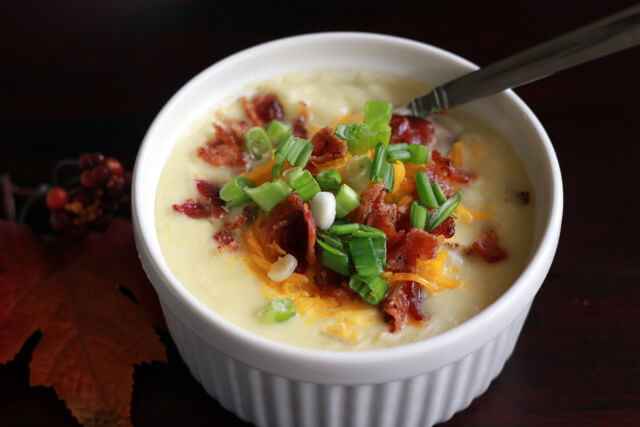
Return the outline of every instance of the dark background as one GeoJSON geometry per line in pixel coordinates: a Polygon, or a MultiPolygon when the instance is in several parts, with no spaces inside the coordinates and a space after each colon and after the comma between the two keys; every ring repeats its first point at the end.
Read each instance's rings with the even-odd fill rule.
{"type": "MultiPolygon", "coordinates": [[[[234,2],[113,0],[101,2],[4,2],[0,18],[0,172],[9,172],[14,182],[31,186],[47,180],[51,166],[62,157],[75,157],[83,151],[100,151],[120,158],[131,168],[137,148],[154,115],[177,89],[199,71],[233,52],[279,37],[316,31],[355,30],[394,34],[433,44],[484,65],[634,4],[630,1],[578,1],[412,2],[332,1],[289,4],[234,2]]],[[[486,393],[474,401],[468,409],[454,416],[446,425],[628,425],[640,423],[640,334],[637,329],[640,300],[638,169],[640,108],[640,50],[636,48],[579,67],[516,90],[540,118],[556,148],[564,178],[565,200],[564,223],[558,252],[548,277],[536,299],[513,356],[486,393]]],[[[136,367],[131,417],[135,425],[203,425],[242,426],[247,425],[220,407],[192,378],[167,336],[169,363],[136,367]]],[[[6,425],[75,425],[75,421],[52,389],[28,386],[28,363],[38,336],[33,337],[13,362],[0,367],[0,423],[6,425]]]]}

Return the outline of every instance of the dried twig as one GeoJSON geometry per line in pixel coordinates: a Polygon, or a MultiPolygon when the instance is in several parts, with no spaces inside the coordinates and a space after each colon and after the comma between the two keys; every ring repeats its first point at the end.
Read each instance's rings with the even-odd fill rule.
{"type": "Polygon", "coordinates": [[[0,175],[0,191],[2,199],[2,208],[4,217],[11,221],[16,221],[16,210],[14,196],[14,189],[8,173],[4,173],[0,175]]]}
{"type": "Polygon", "coordinates": [[[46,183],[36,187],[27,187],[15,185],[11,180],[9,173],[2,173],[0,176],[0,192],[2,212],[3,216],[10,221],[14,221],[18,218],[17,214],[15,198],[16,197],[28,198],[23,207],[23,211],[32,204],[35,198],[42,197],[48,189],[46,183]]]}

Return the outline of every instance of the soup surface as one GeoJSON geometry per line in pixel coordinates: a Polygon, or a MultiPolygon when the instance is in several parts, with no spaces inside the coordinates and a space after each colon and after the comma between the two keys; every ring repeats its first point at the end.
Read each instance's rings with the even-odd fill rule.
{"type": "MultiPolygon", "coordinates": [[[[369,72],[326,71],[294,74],[270,79],[247,88],[194,123],[176,144],[161,174],[155,201],[157,235],[166,261],[177,278],[190,293],[217,314],[239,326],[262,336],[293,345],[330,350],[361,350],[399,345],[424,339],[445,331],[465,321],[496,300],[516,279],[528,261],[531,247],[535,198],[523,165],[502,135],[476,119],[455,110],[435,119],[435,141],[432,146],[451,158],[456,167],[474,178],[458,187],[463,199],[455,211],[455,233],[451,238],[438,237],[438,254],[422,266],[431,274],[421,286],[420,309],[426,318],[420,322],[409,317],[400,328],[395,328],[377,307],[357,299],[341,301],[318,291],[312,274],[294,275],[296,279],[279,283],[271,281],[249,255],[254,254],[247,240],[253,227],[250,221],[232,232],[239,247],[237,251],[220,250],[220,244],[212,237],[224,227],[223,220],[216,218],[195,219],[176,210],[173,206],[198,197],[197,180],[223,184],[244,171],[249,176],[270,160],[271,152],[251,164],[252,171],[241,167],[216,167],[204,161],[197,151],[216,136],[215,122],[225,127],[232,120],[248,120],[240,96],[270,93],[277,96],[285,115],[284,121],[290,123],[300,116],[304,102],[309,113],[305,125],[310,137],[320,128],[346,121],[362,121],[364,103],[372,100],[387,101],[399,105],[426,92],[426,87],[399,77],[369,72]],[[269,300],[276,297],[290,297],[297,307],[297,315],[284,322],[266,323],[256,314],[269,300]],[[488,231],[498,236],[499,246],[506,256],[496,262],[489,262],[472,246],[488,231]]],[[[385,197],[401,205],[407,202],[395,190],[385,197]]],[[[406,163],[405,173],[407,177],[425,168],[406,163]]],[[[392,272],[382,275],[391,281],[392,272]]],[[[336,169],[345,165],[338,159],[336,169]]]]}

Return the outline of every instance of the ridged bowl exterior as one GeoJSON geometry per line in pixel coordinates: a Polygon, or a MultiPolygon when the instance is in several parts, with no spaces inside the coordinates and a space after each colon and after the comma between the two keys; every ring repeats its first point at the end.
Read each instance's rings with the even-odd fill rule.
{"type": "Polygon", "coordinates": [[[182,357],[194,376],[221,405],[244,420],[261,427],[423,427],[447,420],[455,413],[467,407],[473,399],[485,392],[491,382],[500,372],[512,352],[528,312],[528,308],[500,333],[481,347],[462,358],[440,368],[411,378],[377,384],[348,385],[334,384],[317,384],[276,375],[242,363],[220,351],[216,346],[207,342],[180,320],[167,306],[163,305],[163,312],[170,332],[182,357]]]}
{"type": "Polygon", "coordinates": [[[270,341],[236,326],[209,309],[181,286],[164,259],[155,230],[154,201],[160,173],[168,155],[187,124],[213,107],[233,90],[274,75],[315,68],[347,68],[380,70],[419,80],[426,77],[438,84],[477,68],[474,64],[443,50],[415,41],[377,34],[355,33],[321,33],[278,40],[243,51],[217,63],[190,81],[165,105],[146,134],[136,161],[132,190],[132,216],[137,249],[143,267],[158,294],[170,332],[183,358],[194,376],[224,407],[258,426],[295,427],[426,426],[449,419],[454,413],[467,407],[473,398],[483,393],[501,370],[513,349],[532,302],[550,267],[559,239],[563,201],[560,171],[551,142],[536,117],[511,90],[461,107],[492,124],[506,135],[521,158],[534,186],[536,221],[530,262],[509,289],[488,307],[469,320],[444,333],[420,342],[391,348],[358,352],[336,352],[308,349],[270,341]]]}

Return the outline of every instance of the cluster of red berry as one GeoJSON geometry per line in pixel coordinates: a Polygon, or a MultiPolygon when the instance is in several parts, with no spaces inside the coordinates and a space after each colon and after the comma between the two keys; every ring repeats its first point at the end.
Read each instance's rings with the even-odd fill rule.
{"type": "Polygon", "coordinates": [[[67,190],[61,187],[54,187],[49,190],[46,197],[46,205],[51,211],[49,220],[53,230],[73,238],[83,238],[90,230],[99,231],[104,231],[109,225],[115,212],[121,203],[129,201],[131,181],[131,172],[125,172],[121,162],[114,158],[105,158],[102,153],[82,153],[78,160],[78,166],[82,171],[80,175],[80,185],[67,190]]]}

